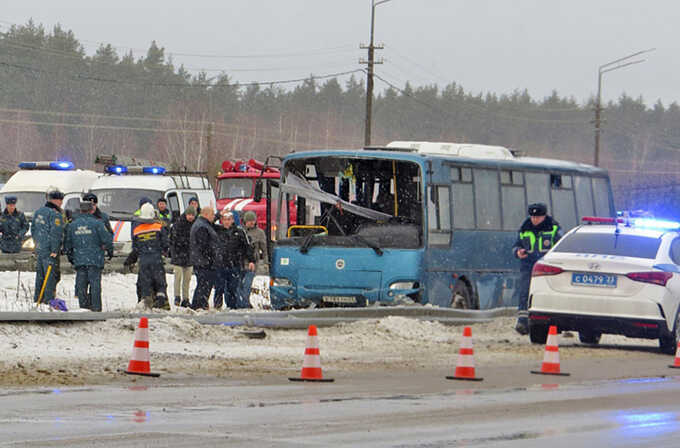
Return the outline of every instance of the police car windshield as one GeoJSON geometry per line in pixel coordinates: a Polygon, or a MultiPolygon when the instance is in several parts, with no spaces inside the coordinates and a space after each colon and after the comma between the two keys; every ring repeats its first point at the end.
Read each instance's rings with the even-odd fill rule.
{"type": "Polygon", "coordinates": [[[231,179],[222,179],[219,183],[219,198],[248,198],[252,196],[253,183],[253,179],[237,178],[233,178],[231,179]]]}
{"type": "Polygon", "coordinates": [[[661,242],[659,238],[627,234],[603,233],[595,233],[575,232],[562,239],[555,248],[553,252],[561,252],[595,254],[632,257],[651,259],[655,259],[661,242]]]}
{"type": "Polygon", "coordinates": [[[156,201],[160,198],[164,196],[162,191],[137,189],[100,189],[91,191],[98,196],[98,207],[103,211],[111,215],[127,215],[132,216],[139,207],[139,200],[145,197],[150,199],[155,207],[156,201]]]}
{"type": "Polygon", "coordinates": [[[18,210],[27,213],[32,213],[43,206],[46,202],[46,192],[7,192],[2,195],[2,206],[6,207],[5,196],[17,196],[17,201],[16,205],[18,210]]]}

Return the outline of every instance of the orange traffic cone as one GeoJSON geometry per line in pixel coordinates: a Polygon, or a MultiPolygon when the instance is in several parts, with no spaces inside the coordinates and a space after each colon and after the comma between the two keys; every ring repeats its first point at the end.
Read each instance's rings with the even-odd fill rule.
{"type": "Polygon", "coordinates": [[[135,332],[135,340],[133,345],[132,356],[128,365],[128,369],[124,371],[127,374],[131,374],[155,377],[159,377],[160,373],[154,373],[150,372],[149,344],[148,317],[141,317],[137,328],[135,332]]]}
{"type": "Polygon", "coordinates": [[[669,365],[668,367],[673,368],[680,368],[680,341],[678,341],[675,358],[674,363],[673,365],[669,365]]]}
{"type": "Polygon", "coordinates": [[[552,375],[569,376],[569,373],[560,373],[560,363],[559,356],[557,326],[550,326],[545,351],[543,363],[540,371],[530,371],[534,374],[552,375]]]}
{"type": "Polygon", "coordinates": [[[465,327],[463,333],[463,338],[459,352],[457,365],[453,376],[446,376],[446,379],[455,380],[480,381],[484,380],[481,378],[475,377],[475,370],[473,352],[472,336],[470,327],[465,327]]]}
{"type": "Polygon", "coordinates": [[[333,382],[334,379],[323,378],[320,357],[320,352],[318,346],[318,338],[316,326],[310,325],[308,329],[308,337],[302,366],[301,375],[299,378],[289,378],[290,381],[326,382],[333,382]]]}

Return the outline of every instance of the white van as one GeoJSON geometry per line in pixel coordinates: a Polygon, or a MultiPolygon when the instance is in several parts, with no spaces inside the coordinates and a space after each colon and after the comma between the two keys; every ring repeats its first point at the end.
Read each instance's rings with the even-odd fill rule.
{"type": "Polygon", "coordinates": [[[206,173],[192,172],[170,172],[159,166],[139,166],[109,165],[105,167],[105,174],[96,180],[89,190],[98,197],[98,207],[104,212],[109,214],[114,232],[114,247],[117,252],[129,252],[131,248],[131,223],[134,218],[134,214],[139,208],[139,203],[142,198],[149,198],[156,209],[158,199],[165,198],[172,213],[174,219],[184,212],[191,197],[197,197],[200,207],[215,207],[216,201],[214,193],[206,173]]]}
{"type": "Polygon", "coordinates": [[[88,191],[101,174],[90,170],[74,169],[73,163],[66,161],[47,161],[45,162],[22,162],[18,165],[19,170],[10,177],[0,191],[0,196],[5,207],[5,196],[17,196],[17,209],[25,213],[28,218],[32,217],[33,213],[45,204],[47,190],[58,189],[65,194],[62,208],[71,211],[78,211],[81,195],[88,191]]]}

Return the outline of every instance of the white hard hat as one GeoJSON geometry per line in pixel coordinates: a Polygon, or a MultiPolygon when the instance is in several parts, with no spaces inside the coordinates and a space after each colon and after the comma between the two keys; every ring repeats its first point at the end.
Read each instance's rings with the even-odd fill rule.
{"type": "Polygon", "coordinates": [[[156,218],[155,210],[152,204],[148,203],[146,203],[141,206],[140,213],[140,218],[142,219],[151,220],[156,218]]]}

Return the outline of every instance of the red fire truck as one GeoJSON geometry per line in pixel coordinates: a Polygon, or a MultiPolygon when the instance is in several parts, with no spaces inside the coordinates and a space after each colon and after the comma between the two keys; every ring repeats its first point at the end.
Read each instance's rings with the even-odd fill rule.
{"type": "Polygon", "coordinates": [[[264,163],[251,159],[247,161],[233,161],[225,160],[222,164],[222,173],[218,176],[216,193],[218,210],[225,209],[238,212],[241,216],[245,211],[254,211],[257,216],[257,223],[260,228],[266,229],[266,201],[264,197],[258,202],[254,201],[255,186],[257,179],[269,180],[267,179],[280,180],[280,173],[278,169],[270,166],[264,167],[264,163]]]}

